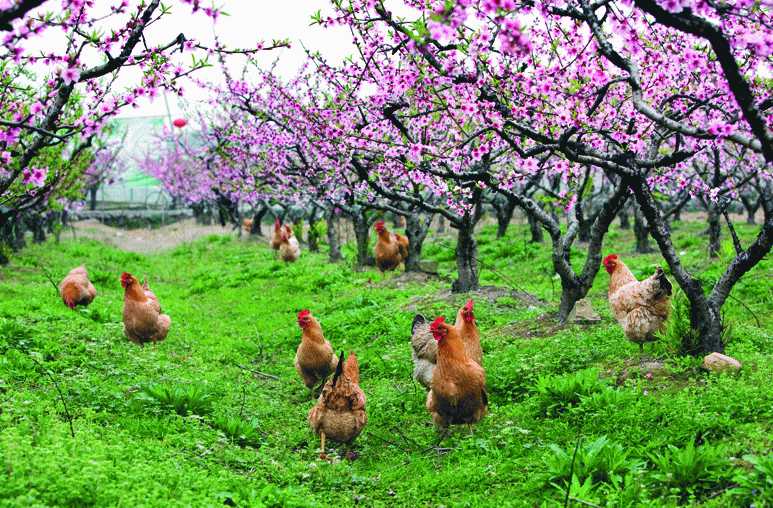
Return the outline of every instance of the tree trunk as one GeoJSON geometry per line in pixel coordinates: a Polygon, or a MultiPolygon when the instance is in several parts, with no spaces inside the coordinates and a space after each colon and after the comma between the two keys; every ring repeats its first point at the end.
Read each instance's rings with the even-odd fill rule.
{"type": "Polygon", "coordinates": [[[650,244],[649,239],[649,228],[646,221],[638,207],[635,207],[634,212],[634,232],[636,240],[636,252],[641,254],[654,252],[650,244]]]}
{"type": "Polygon", "coordinates": [[[543,243],[544,239],[544,232],[540,224],[531,214],[528,213],[526,214],[528,222],[531,235],[530,242],[533,243],[543,243]]]}
{"type": "Polygon", "coordinates": [[[715,258],[719,257],[721,246],[720,237],[721,233],[720,222],[720,214],[717,205],[710,203],[708,207],[708,213],[709,255],[711,258],[715,258]]]}
{"type": "Polygon", "coordinates": [[[263,218],[268,211],[268,207],[262,206],[253,216],[252,220],[253,220],[250,230],[250,235],[263,236],[262,229],[262,222],[263,218]]]}
{"type": "Polygon", "coordinates": [[[12,224],[13,228],[13,237],[11,242],[11,246],[12,250],[17,252],[24,248],[26,245],[25,235],[26,231],[26,225],[23,219],[22,215],[18,214],[13,220],[12,224]]]}
{"type": "Polygon", "coordinates": [[[94,186],[89,188],[89,209],[92,211],[96,210],[97,200],[97,190],[98,190],[97,186],[94,186]]]}
{"type": "Polygon", "coordinates": [[[577,204],[576,216],[578,223],[578,240],[583,243],[587,243],[590,239],[590,231],[592,222],[586,218],[585,212],[581,204],[577,204]]]}
{"type": "Polygon", "coordinates": [[[409,241],[408,257],[405,263],[405,271],[421,271],[420,263],[421,257],[421,253],[423,246],[423,242],[427,236],[432,219],[431,214],[425,221],[420,213],[413,213],[406,216],[406,235],[409,241]]]}
{"type": "Polygon", "coordinates": [[[308,239],[308,246],[310,252],[319,252],[319,229],[315,226],[317,226],[317,222],[314,217],[310,217],[309,220],[307,237],[308,239]]]}
{"type": "Polygon", "coordinates": [[[446,221],[445,217],[441,215],[442,216],[439,216],[437,232],[439,234],[444,234],[446,231],[446,221]]]}
{"type": "Polygon", "coordinates": [[[762,198],[756,198],[754,197],[750,198],[744,195],[740,196],[742,204],[747,214],[746,223],[750,225],[756,225],[756,213],[760,207],[762,198]]]}
{"type": "Polygon", "coordinates": [[[326,219],[327,229],[327,240],[329,247],[329,261],[332,263],[337,263],[343,259],[340,249],[340,240],[337,227],[338,225],[338,219],[331,210],[326,219]]]}
{"type": "Polygon", "coordinates": [[[452,285],[452,291],[456,293],[460,293],[472,291],[479,289],[479,277],[477,257],[477,243],[474,237],[474,223],[467,217],[462,220],[458,227],[459,232],[457,241],[456,252],[456,258],[458,273],[458,278],[452,285]]]}
{"type": "Polygon", "coordinates": [[[682,346],[685,351],[694,354],[706,354],[712,352],[723,352],[722,333],[723,326],[721,317],[720,308],[705,296],[701,282],[684,269],[671,241],[671,233],[660,213],[644,178],[630,179],[629,183],[633,189],[642,212],[647,218],[652,227],[652,234],[659,246],[661,253],[668,264],[672,274],[683,291],[690,304],[690,315],[691,327],[693,336],[682,338],[682,346]]]}
{"type": "Polygon", "coordinates": [[[33,243],[44,243],[46,239],[45,225],[45,221],[43,216],[39,214],[35,213],[31,215],[30,220],[32,224],[31,228],[33,236],[33,243]]]}
{"type": "Polygon", "coordinates": [[[501,238],[504,237],[511,222],[516,205],[515,201],[511,199],[508,199],[499,206],[495,207],[497,218],[498,227],[497,228],[497,238],[501,238]]]}
{"type": "Polygon", "coordinates": [[[303,242],[303,229],[304,231],[303,224],[304,226],[303,216],[299,216],[293,223],[293,231],[295,236],[299,242],[303,242]]]}
{"type": "Polygon", "coordinates": [[[369,244],[369,223],[365,211],[353,213],[353,222],[357,248],[357,257],[356,266],[361,269],[366,266],[375,264],[374,258],[370,255],[369,244]]]}
{"type": "Polygon", "coordinates": [[[584,297],[587,292],[578,287],[571,281],[562,279],[561,284],[561,296],[558,314],[558,321],[561,323],[566,323],[577,301],[584,297]]]}
{"type": "Polygon", "coordinates": [[[627,230],[631,228],[630,219],[629,213],[627,207],[623,207],[620,211],[618,215],[620,223],[619,226],[621,230],[627,230]]]}

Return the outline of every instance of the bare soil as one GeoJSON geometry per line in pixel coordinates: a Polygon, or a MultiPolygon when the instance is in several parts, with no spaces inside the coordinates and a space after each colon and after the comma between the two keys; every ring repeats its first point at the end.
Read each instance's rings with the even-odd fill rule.
{"type": "MultiPolygon", "coordinates": [[[[204,236],[216,234],[236,234],[230,226],[222,227],[218,225],[204,225],[196,224],[195,220],[189,219],[172,224],[153,229],[133,229],[129,230],[107,226],[96,220],[89,220],[79,221],[72,224],[72,233],[75,237],[92,239],[106,243],[127,251],[140,253],[157,252],[173,248],[183,243],[190,242],[204,236]]],[[[71,234],[67,231],[63,236],[71,234]]]]}

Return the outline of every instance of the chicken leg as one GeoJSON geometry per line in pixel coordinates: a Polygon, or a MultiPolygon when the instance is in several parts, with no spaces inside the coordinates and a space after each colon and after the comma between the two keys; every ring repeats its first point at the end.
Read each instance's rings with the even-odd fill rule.
{"type": "Polygon", "coordinates": [[[323,460],[327,458],[325,451],[325,442],[326,436],[324,431],[320,431],[320,438],[321,442],[320,447],[320,459],[324,459],[323,460]]]}

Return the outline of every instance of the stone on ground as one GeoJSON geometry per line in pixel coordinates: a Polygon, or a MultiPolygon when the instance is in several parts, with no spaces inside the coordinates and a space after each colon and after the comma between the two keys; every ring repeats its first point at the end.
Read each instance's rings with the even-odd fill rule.
{"type": "Polygon", "coordinates": [[[705,356],[703,362],[703,368],[711,372],[738,371],[741,367],[741,363],[737,360],[729,356],[716,352],[710,354],[705,356]]]}

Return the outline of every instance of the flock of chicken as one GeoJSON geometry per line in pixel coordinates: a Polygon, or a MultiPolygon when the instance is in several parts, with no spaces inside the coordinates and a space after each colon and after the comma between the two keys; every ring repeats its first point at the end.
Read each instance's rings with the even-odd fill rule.
{"type": "MultiPolygon", "coordinates": [[[[480,336],[473,308],[473,299],[459,309],[453,326],[441,316],[431,322],[420,314],[414,317],[411,333],[413,378],[427,389],[426,407],[436,425],[443,430],[450,425],[476,423],[486,414],[488,404],[480,336]]],[[[325,339],[320,323],[307,309],[297,315],[298,324],[302,331],[295,358],[295,367],[304,384],[311,389],[324,382],[318,399],[308,416],[309,425],[321,439],[321,457],[325,454],[325,438],[342,443],[351,443],[361,432],[367,421],[365,409],[366,397],[359,385],[360,380],[358,358],[352,351],[345,360],[343,351],[337,358],[329,341],[325,339]]],[[[603,265],[610,276],[608,297],[611,310],[628,339],[640,345],[655,339],[655,334],[664,327],[669,315],[672,287],[660,266],[647,280],[639,281],[615,253],[603,259],[603,265]]],[[[125,336],[138,345],[165,340],[171,324],[171,318],[162,312],[158,299],[146,282],[141,283],[131,274],[124,272],[119,279],[124,291],[123,323],[125,336]]],[[[382,220],[374,226],[379,236],[374,252],[377,265],[382,271],[396,269],[407,257],[408,241],[404,236],[388,232],[382,220]]],[[[87,306],[96,298],[96,289],[90,281],[84,265],[69,271],[59,287],[61,298],[68,307],[87,306]]],[[[285,261],[295,261],[301,252],[291,227],[277,221],[271,244],[285,261]]]]}

